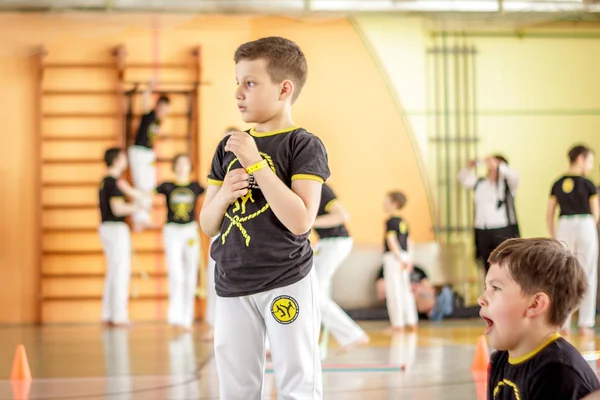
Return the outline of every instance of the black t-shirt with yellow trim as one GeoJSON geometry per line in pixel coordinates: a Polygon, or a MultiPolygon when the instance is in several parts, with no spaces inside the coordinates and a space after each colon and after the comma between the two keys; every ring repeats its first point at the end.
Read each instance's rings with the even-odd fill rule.
{"type": "Polygon", "coordinates": [[[111,199],[119,198],[124,199],[124,195],[117,185],[117,179],[111,176],[106,176],[101,182],[99,190],[99,204],[101,215],[101,222],[125,222],[125,216],[115,216],[112,211],[110,204],[111,199]]]}
{"type": "Polygon", "coordinates": [[[176,182],[163,182],[156,190],[156,192],[165,196],[167,201],[167,223],[186,224],[195,221],[195,217],[197,198],[206,190],[196,181],[192,181],[184,185],[176,182]]]}
{"type": "Polygon", "coordinates": [[[591,214],[590,203],[590,198],[597,195],[597,190],[594,184],[588,179],[582,176],[570,175],[566,175],[557,180],[552,187],[551,196],[556,198],[560,209],[560,215],[562,216],[591,214]]]}
{"type": "MultiPolygon", "coordinates": [[[[230,205],[224,217],[219,237],[211,247],[211,256],[216,261],[215,284],[217,294],[222,297],[233,297],[249,295],[289,285],[301,280],[310,272],[313,262],[313,254],[308,238],[309,232],[302,235],[294,235],[280,222],[273,212],[253,176],[249,178],[250,185],[248,193],[230,205]]],[[[252,130],[248,131],[255,140],[260,154],[280,179],[290,188],[294,179],[313,180],[323,183],[330,175],[326,150],[320,139],[301,128],[291,128],[286,130],[267,133],[257,133],[252,130]]],[[[227,136],[219,144],[214,156],[209,177],[209,184],[220,185],[229,171],[243,167],[233,153],[225,151],[227,136]]]]}
{"type": "MultiPolygon", "coordinates": [[[[320,204],[318,209],[317,216],[320,216],[328,214],[331,206],[337,201],[337,199],[333,191],[327,184],[322,184],[322,190],[320,204]]],[[[349,237],[349,233],[344,224],[336,227],[328,228],[315,228],[315,232],[316,232],[320,239],[328,238],[349,237]]]]}
{"type": "Polygon", "coordinates": [[[488,400],[578,400],[595,390],[600,389],[600,384],[596,375],[577,349],[557,333],[550,338],[545,344],[535,351],[517,359],[510,358],[507,351],[496,351],[491,357],[488,385],[488,400]]]}
{"type": "Polygon", "coordinates": [[[408,251],[408,233],[409,235],[408,227],[401,217],[397,216],[393,216],[386,221],[386,234],[384,240],[385,253],[391,251],[388,245],[387,240],[387,235],[391,232],[397,235],[398,240],[403,251],[408,251]]]}
{"type": "Polygon", "coordinates": [[[135,139],[134,145],[148,148],[153,150],[154,143],[159,131],[160,120],[158,120],[154,111],[152,111],[144,115],[143,115],[140,121],[135,139]]]}

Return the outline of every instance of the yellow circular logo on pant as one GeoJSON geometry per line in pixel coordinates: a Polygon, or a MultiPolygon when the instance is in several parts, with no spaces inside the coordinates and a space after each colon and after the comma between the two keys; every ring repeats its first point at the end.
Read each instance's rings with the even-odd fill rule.
{"type": "Polygon", "coordinates": [[[570,178],[568,178],[564,180],[562,184],[562,189],[565,194],[571,193],[574,188],[574,181],[570,178]]]}
{"type": "Polygon", "coordinates": [[[271,307],[271,311],[272,315],[276,321],[282,324],[290,324],[295,321],[298,316],[299,312],[299,308],[298,304],[296,300],[290,296],[283,295],[275,298],[272,302],[271,307]]]}

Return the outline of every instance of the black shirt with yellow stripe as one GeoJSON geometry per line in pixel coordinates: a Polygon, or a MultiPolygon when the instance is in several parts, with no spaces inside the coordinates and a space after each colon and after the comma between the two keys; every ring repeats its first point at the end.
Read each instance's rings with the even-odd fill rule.
{"type": "Polygon", "coordinates": [[[140,121],[135,139],[134,145],[148,148],[153,149],[156,137],[159,132],[160,120],[158,120],[154,111],[152,111],[144,115],[143,115],[140,121]]]}
{"type": "MultiPolygon", "coordinates": [[[[337,199],[333,191],[327,184],[322,184],[322,190],[320,204],[318,209],[317,216],[321,216],[325,215],[329,213],[330,209],[337,200],[337,199]]],[[[336,227],[328,228],[315,228],[315,232],[316,232],[320,239],[328,238],[349,237],[349,233],[344,224],[336,227]]]]}
{"type": "Polygon", "coordinates": [[[395,234],[400,244],[401,249],[404,251],[408,251],[408,237],[409,233],[407,224],[403,220],[400,216],[393,216],[386,221],[386,235],[384,239],[384,244],[385,252],[391,251],[388,245],[387,237],[390,232],[395,234]]]}
{"type": "Polygon", "coordinates": [[[538,349],[522,357],[515,359],[509,357],[508,351],[496,351],[491,357],[488,385],[488,400],[578,400],[595,390],[600,389],[600,384],[596,375],[577,349],[557,333],[551,337],[538,349]]]}
{"type": "Polygon", "coordinates": [[[555,197],[560,208],[560,216],[581,215],[591,214],[590,199],[597,195],[597,190],[593,182],[583,176],[571,175],[565,175],[555,182],[552,187],[551,196],[555,197]]]}
{"type": "Polygon", "coordinates": [[[165,196],[167,201],[167,223],[186,224],[195,221],[197,198],[206,190],[196,181],[183,184],[176,182],[165,182],[157,187],[156,192],[165,196]]]}
{"type": "MultiPolygon", "coordinates": [[[[293,284],[308,275],[313,265],[313,254],[308,238],[309,232],[300,236],[291,233],[274,214],[253,176],[249,175],[249,192],[230,205],[224,216],[219,237],[211,247],[211,256],[216,261],[215,284],[217,294],[222,297],[233,297],[250,295],[293,284]]],[[[301,128],[295,127],[275,132],[258,133],[253,130],[247,132],[254,138],[260,154],[274,173],[291,189],[293,180],[312,180],[323,183],[330,175],[326,150],[320,139],[301,128]]],[[[225,150],[228,136],[219,143],[214,156],[209,177],[209,185],[221,185],[227,173],[242,167],[234,154],[225,150]]]]}
{"type": "Polygon", "coordinates": [[[124,195],[117,185],[117,179],[111,176],[106,176],[101,182],[99,190],[99,204],[102,222],[125,222],[125,216],[115,216],[110,205],[110,199],[124,199],[124,195]]]}

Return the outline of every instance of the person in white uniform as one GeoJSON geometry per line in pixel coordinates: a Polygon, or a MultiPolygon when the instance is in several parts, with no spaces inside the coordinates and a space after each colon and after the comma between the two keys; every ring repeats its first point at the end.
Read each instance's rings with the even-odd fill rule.
{"type": "Polygon", "coordinates": [[[410,245],[408,224],[404,221],[400,213],[406,204],[406,198],[404,194],[398,191],[391,191],[384,199],[384,210],[388,216],[384,243],[383,265],[387,308],[392,331],[402,331],[407,328],[411,331],[416,331],[418,316],[416,304],[410,280],[410,274],[412,270],[412,262],[409,252],[410,245]]]}
{"type": "Polygon", "coordinates": [[[139,200],[148,197],[135,190],[129,190],[129,185],[119,180],[122,174],[127,169],[127,158],[122,148],[111,148],[105,151],[104,160],[107,168],[106,175],[101,182],[99,190],[99,205],[101,217],[101,223],[99,227],[99,233],[106,261],[106,271],[102,303],[102,313],[101,317],[103,324],[113,326],[125,326],[129,325],[128,307],[130,274],[131,270],[131,240],[129,227],[125,221],[125,217],[137,211],[141,210],[143,206],[139,203],[126,203],[125,194],[130,195],[139,200]]]}
{"type": "Polygon", "coordinates": [[[460,171],[458,177],[459,181],[466,189],[473,190],[475,212],[474,223],[474,231],[476,258],[484,268],[486,274],[489,269],[488,259],[494,249],[507,239],[520,237],[520,233],[515,206],[515,195],[519,186],[519,173],[513,168],[509,166],[507,161],[502,155],[494,155],[486,158],[487,176],[483,178],[478,178],[475,172],[475,167],[482,163],[478,161],[471,161],[468,166],[460,171]]]}
{"type": "MultiPolygon", "coordinates": [[[[133,145],[128,148],[128,153],[133,183],[136,189],[145,193],[150,193],[155,189],[157,181],[156,170],[156,155],[154,149],[155,141],[160,129],[160,125],[168,113],[170,101],[167,96],[161,95],[158,99],[154,108],[150,110],[150,98],[152,85],[149,85],[147,90],[144,92],[143,101],[144,114],[140,121],[133,145]]],[[[142,210],[135,212],[132,216],[134,231],[141,231],[148,227],[152,226],[150,204],[142,204],[142,210]]],[[[146,201],[151,202],[150,197],[146,201]]]]}
{"type": "MultiPolygon", "coordinates": [[[[578,325],[582,336],[593,336],[595,323],[598,264],[598,239],[596,226],[600,215],[600,206],[598,202],[597,191],[594,183],[584,176],[592,170],[594,163],[594,153],[587,147],[579,145],[572,148],[568,154],[570,165],[568,172],[554,183],[551,190],[547,211],[547,219],[548,229],[551,237],[565,243],[568,248],[577,258],[585,272],[589,287],[579,309],[579,318],[578,325]],[[557,206],[560,210],[557,228],[555,218],[557,206]]],[[[570,317],[563,326],[563,333],[568,334],[570,329],[570,317]]]]}
{"type": "Polygon", "coordinates": [[[167,320],[169,324],[179,329],[189,330],[193,324],[200,252],[200,242],[198,226],[196,219],[196,206],[198,198],[206,190],[196,181],[191,179],[192,162],[188,154],[178,154],[173,159],[173,169],[175,173],[175,180],[163,182],[157,187],[156,192],[165,196],[167,208],[167,221],[163,229],[164,248],[169,282],[169,303],[167,320]]]}
{"type": "Polygon", "coordinates": [[[303,52],[293,41],[279,37],[267,37],[243,44],[234,53],[237,87],[235,97],[244,122],[255,123],[255,127],[246,132],[235,132],[223,139],[216,149],[209,177],[207,192],[200,219],[202,228],[208,236],[220,235],[211,248],[211,256],[216,260],[215,283],[217,294],[214,346],[222,400],[258,400],[262,398],[265,367],[265,339],[269,337],[277,391],[279,400],[322,400],[322,380],[319,347],[320,317],[318,281],[313,266],[313,254],[308,237],[318,210],[322,184],[330,175],[326,150],[320,139],[294,124],[292,117],[292,104],[298,96],[306,80],[307,66],[303,52]]]}
{"type": "Polygon", "coordinates": [[[368,343],[369,338],[365,331],[344,312],[331,298],[331,284],[336,271],[350,254],[353,246],[353,240],[344,223],[350,218],[343,205],[337,198],[333,191],[327,184],[323,184],[320,204],[313,227],[319,238],[314,250],[315,254],[314,261],[321,292],[321,312],[323,325],[330,330],[333,336],[342,348],[349,348],[362,344],[368,343]]]}

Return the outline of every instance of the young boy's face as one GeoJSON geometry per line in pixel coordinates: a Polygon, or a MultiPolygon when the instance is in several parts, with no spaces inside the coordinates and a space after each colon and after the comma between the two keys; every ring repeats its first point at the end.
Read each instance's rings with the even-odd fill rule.
{"type": "Polygon", "coordinates": [[[584,174],[587,174],[593,170],[595,158],[593,153],[590,152],[585,158],[584,160],[584,164],[583,171],[584,169],[584,174]]]}
{"type": "Polygon", "coordinates": [[[479,297],[478,302],[481,307],[480,315],[488,325],[484,333],[488,336],[490,344],[493,348],[500,350],[509,350],[514,349],[522,337],[526,327],[526,313],[529,303],[529,297],[523,293],[519,284],[512,279],[507,267],[492,264],[486,276],[486,287],[484,293],[479,297]]]}
{"type": "Polygon", "coordinates": [[[174,166],[174,170],[177,176],[189,176],[191,172],[191,161],[188,157],[184,156],[178,158],[174,166]]]}
{"type": "Polygon", "coordinates": [[[391,200],[389,196],[386,196],[383,203],[383,209],[385,213],[390,214],[394,211],[394,205],[391,200]]]}
{"type": "Polygon", "coordinates": [[[236,78],[238,85],[235,95],[237,100],[238,108],[241,113],[243,121],[249,123],[262,123],[268,121],[276,115],[284,104],[280,99],[281,85],[277,83],[272,82],[271,78],[267,71],[268,61],[262,58],[254,60],[240,60],[236,65],[236,78]]]}

